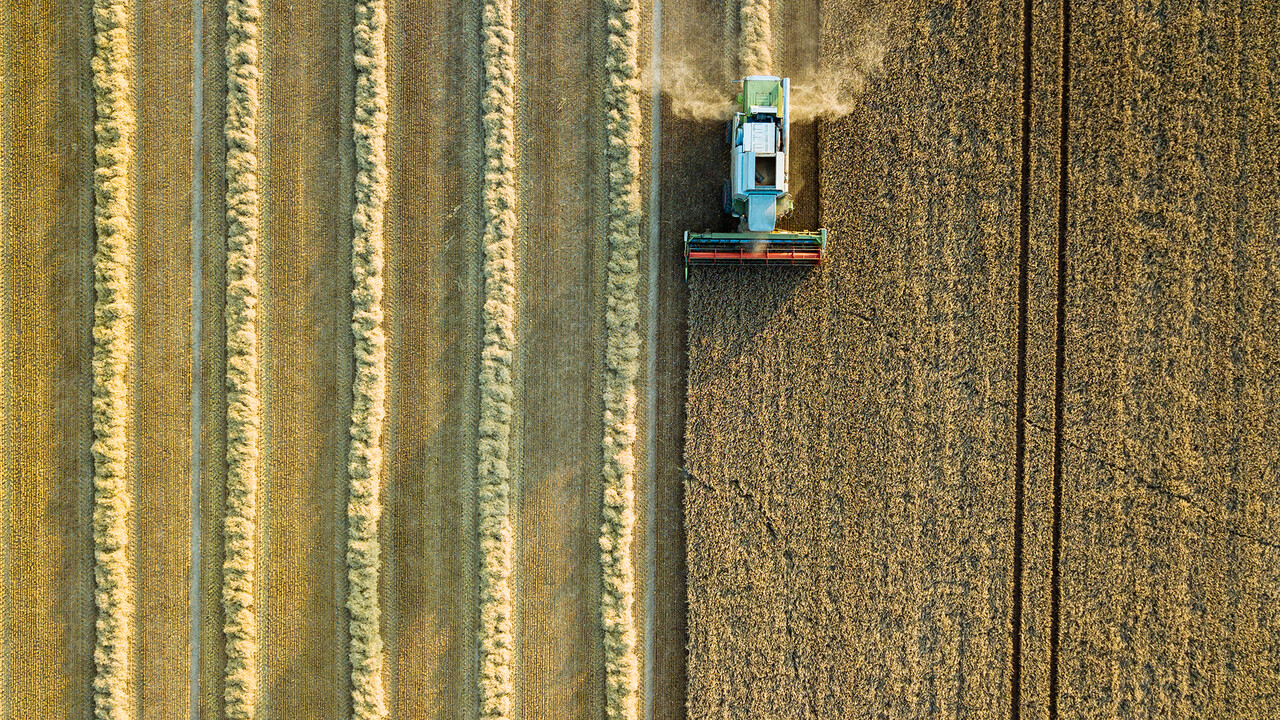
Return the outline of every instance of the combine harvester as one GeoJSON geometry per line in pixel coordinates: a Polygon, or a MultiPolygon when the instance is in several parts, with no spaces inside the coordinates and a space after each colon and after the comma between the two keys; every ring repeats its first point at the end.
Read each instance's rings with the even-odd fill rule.
{"type": "Polygon", "coordinates": [[[689,265],[815,266],[822,262],[828,231],[788,232],[775,230],[776,220],[791,211],[793,201],[789,191],[790,112],[789,79],[770,76],[749,76],[742,80],[742,90],[737,99],[739,107],[727,128],[727,139],[731,155],[731,177],[725,182],[724,207],[726,213],[740,219],[738,233],[685,233],[686,278],[689,265]]]}

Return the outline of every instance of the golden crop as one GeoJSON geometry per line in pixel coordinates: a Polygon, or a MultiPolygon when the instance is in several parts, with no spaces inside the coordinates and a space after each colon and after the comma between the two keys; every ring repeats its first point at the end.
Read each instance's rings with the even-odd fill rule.
{"type": "Polygon", "coordinates": [[[635,382],[638,373],[640,348],[638,283],[640,275],[638,264],[640,210],[638,137],[639,123],[638,74],[636,53],[638,12],[636,0],[612,0],[609,4],[608,84],[605,91],[608,176],[608,232],[609,250],[606,281],[605,356],[606,365],[603,382],[604,435],[603,440],[603,521],[600,538],[602,579],[601,617],[604,636],[606,675],[606,712],[610,720],[635,720],[637,707],[638,666],[635,654],[636,632],[633,607],[635,574],[632,558],[633,531],[636,518],[634,490],[637,400],[635,382]]]}

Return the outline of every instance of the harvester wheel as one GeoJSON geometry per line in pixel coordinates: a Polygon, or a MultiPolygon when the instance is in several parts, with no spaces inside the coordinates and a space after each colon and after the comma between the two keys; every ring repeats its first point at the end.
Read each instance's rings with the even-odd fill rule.
{"type": "Polygon", "coordinates": [[[727,178],[724,182],[722,196],[724,213],[727,215],[731,215],[733,211],[731,193],[730,182],[727,178]]]}
{"type": "Polygon", "coordinates": [[[731,149],[733,146],[733,131],[734,121],[732,119],[726,121],[726,130],[725,135],[726,143],[731,149]]]}

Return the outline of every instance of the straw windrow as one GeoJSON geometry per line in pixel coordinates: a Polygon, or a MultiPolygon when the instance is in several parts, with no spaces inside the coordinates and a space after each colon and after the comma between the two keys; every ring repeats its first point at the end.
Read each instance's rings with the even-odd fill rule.
{"type": "Polygon", "coordinates": [[[355,101],[353,131],[357,165],[352,253],[354,361],[353,406],[350,432],[347,566],[349,587],[348,599],[353,717],[357,720],[376,720],[387,716],[382,679],[383,662],[378,585],[380,566],[379,524],[380,520],[381,437],[385,410],[385,336],[383,330],[383,221],[387,190],[385,139],[387,120],[386,51],[384,40],[386,14],[383,0],[365,0],[356,4],[354,29],[355,101]]]}
{"type": "Polygon", "coordinates": [[[606,289],[606,365],[603,382],[604,435],[603,440],[603,522],[600,541],[603,580],[601,606],[606,668],[606,713],[609,720],[635,720],[637,712],[638,662],[635,654],[636,634],[633,606],[635,576],[631,553],[636,515],[634,492],[637,397],[635,383],[638,372],[640,346],[638,285],[640,277],[638,257],[640,247],[639,120],[637,49],[638,8],[635,0],[609,0],[607,84],[605,91],[609,214],[607,231],[608,249],[606,289]]]}
{"type": "Polygon", "coordinates": [[[484,134],[483,253],[484,298],[482,351],[479,378],[480,409],[478,447],[478,505],[481,558],[479,577],[479,673],[480,717],[486,720],[511,717],[514,690],[513,661],[513,606],[511,578],[515,548],[511,513],[512,471],[509,464],[511,446],[514,388],[513,377],[516,293],[515,236],[516,229],[514,108],[515,65],[511,0],[486,0],[483,10],[482,31],[485,84],[482,105],[484,134]]]}
{"type": "Polygon", "coordinates": [[[260,404],[258,385],[257,309],[258,291],[257,271],[259,218],[257,121],[259,112],[259,39],[261,15],[257,0],[227,0],[227,99],[226,136],[227,224],[226,322],[227,356],[227,491],[224,527],[223,604],[225,614],[226,664],[224,680],[225,717],[240,720],[254,717],[256,712],[258,647],[255,590],[256,494],[259,468],[260,404]]]}
{"type": "Polygon", "coordinates": [[[772,72],[771,46],[772,42],[771,21],[771,0],[743,0],[741,5],[739,49],[740,57],[740,72],[742,76],[759,75],[766,75],[772,72]]]}
{"type": "Polygon", "coordinates": [[[93,365],[94,490],[95,598],[97,606],[94,693],[95,716],[101,720],[125,720],[132,716],[135,702],[131,668],[134,597],[128,554],[130,499],[127,439],[127,424],[130,413],[128,377],[132,345],[134,305],[129,267],[136,231],[130,196],[130,178],[136,121],[130,84],[133,73],[130,42],[134,13],[130,0],[97,0],[94,5],[95,53],[92,64],[97,116],[95,124],[95,219],[96,225],[94,342],[93,365]]]}

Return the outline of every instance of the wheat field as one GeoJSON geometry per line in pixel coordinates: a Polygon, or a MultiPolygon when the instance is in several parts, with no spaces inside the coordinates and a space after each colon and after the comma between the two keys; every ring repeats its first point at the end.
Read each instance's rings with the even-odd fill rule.
{"type": "MultiPolygon", "coordinates": [[[[829,264],[808,275],[701,270],[690,277],[686,516],[688,550],[688,715],[695,718],[914,717],[1270,717],[1277,710],[1275,508],[1274,373],[1269,360],[1276,338],[1276,98],[1270,90],[1276,43],[1255,19],[1276,10],[1248,3],[1189,4],[952,2],[879,5],[823,3],[820,58],[833,66],[860,67],[870,50],[883,53],[847,117],[818,121],[819,222],[834,232],[829,264]]],[[[786,41],[774,39],[774,68],[796,74],[786,41]]],[[[775,33],[795,4],[789,1],[771,14],[775,33]]],[[[759,52],[742,52],[741,64],[759,63],[759,52]]]]}
{"type": "Polygon", "coordinates": [[[1276,5],[1265,0],[1139,3],[1122,0],[802,0],[557,2],[553,0],[221,0],[177,5],[156,0],[17,0],[0,4],[0,472],[0,718],[710,719],[1275,717],[1280,696],[1280,455],[1280,154],[1276,5]],[[784,228],[831,230],[829,261],[815,271],[695,269],[685,283],[682,232],[723,229],[724,110],[734,78],[759,71],[789,75],[802,116],[793,127],[793,211],[784,228]]]}

